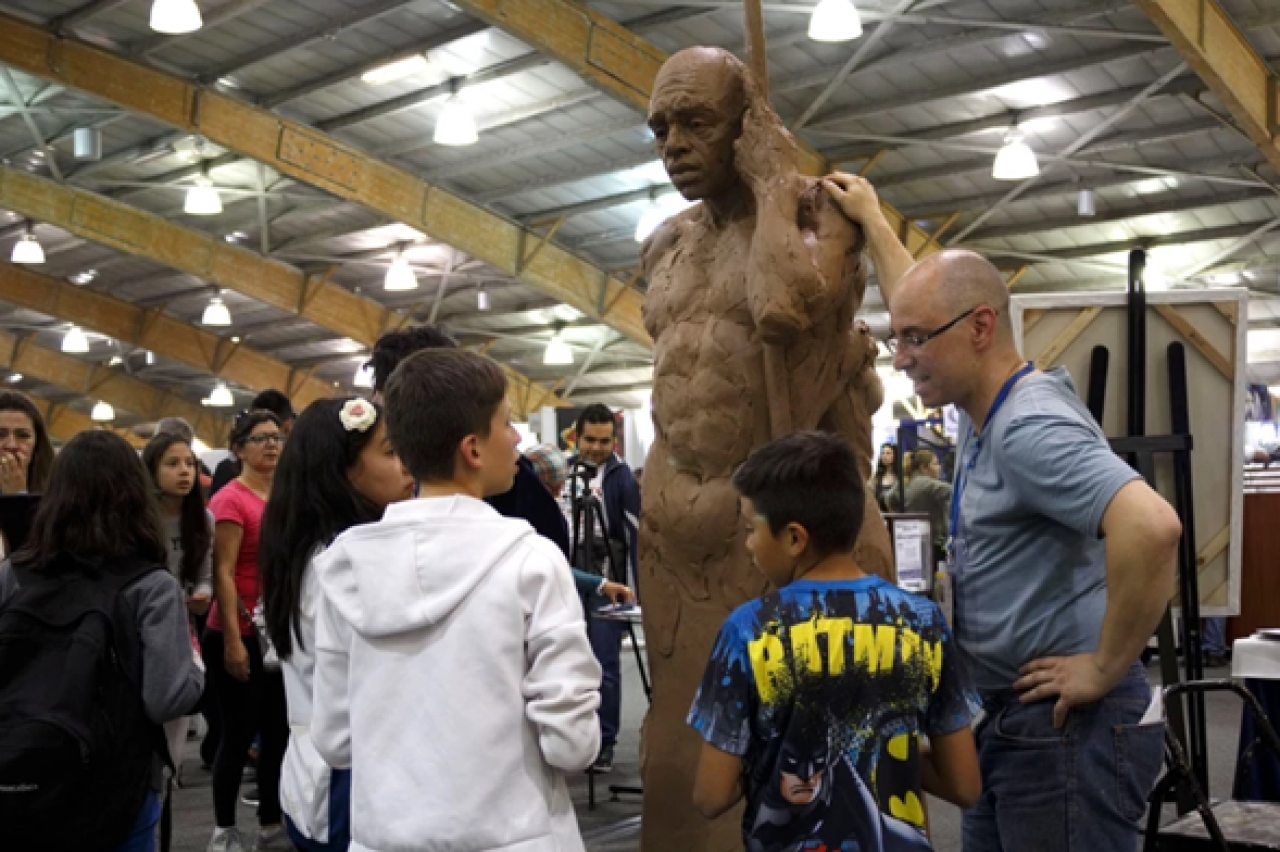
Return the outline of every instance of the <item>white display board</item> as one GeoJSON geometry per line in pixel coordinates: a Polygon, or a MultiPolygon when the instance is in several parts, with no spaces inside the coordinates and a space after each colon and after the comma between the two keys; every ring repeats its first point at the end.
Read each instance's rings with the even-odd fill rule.
{"type": "MultiPolygon", "coordinates": [[[[1246,402],[1247,324],[1247,293],[1241,289],[1156,291],[1147,294],[1146,435],[1153,436],[1171,433],[1167,347],[1177,340],[1186,350],[1190,426],[1193,438],[1192,465],[1196,545],[1202,615],[1231,616],[1239,614],[1243,515],[1244,420],[1246,402]]],[[[1109,356],[1102,427],[1109,438],[1127,435],[1128,338],[1127,295],[1119,292],[1014,296],[1012,318],[1023,355],[1043,369],[1060,366],[1068,370],[1082,400],[1087,397],[1092,353],[1096,346],[1106,346],[1109,356]]],[[[1156,455],[1157,489],[1173,504],[1173,465],[1169,454],[1156,455]]]]}

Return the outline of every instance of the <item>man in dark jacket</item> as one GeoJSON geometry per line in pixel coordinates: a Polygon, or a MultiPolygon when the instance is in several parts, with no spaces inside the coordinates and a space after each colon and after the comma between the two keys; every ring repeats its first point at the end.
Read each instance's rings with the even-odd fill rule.
{"type": "MultiPolygon", "coordinates": [[[[579,529],[575,543],[575,567],[607,576],[613,570],[625,575],[610,577],[635,589],[638,572],[638,520],[640,512],[640,489],[630,467],[616,455],[617,421],[609,407],[597,404],[584,409],[576,424],[578,457],[570,462],[576,467],[579,461],[595,466],[596,474],[585,486],[603,507],[603,519],[591,519],[597,549],[585,555],[578,546],[586,540],[585,532],[579,529]]],[[[592,771],[603,773],[612,769],[614,747],[620,725],[621,691],[620,653],[625,623],[589,618],[589,637],[603,672],[600,712],[603,747],[592,771]]],[[[609,602],[597,595],[587,601],[589,615],[609,602]]]]}

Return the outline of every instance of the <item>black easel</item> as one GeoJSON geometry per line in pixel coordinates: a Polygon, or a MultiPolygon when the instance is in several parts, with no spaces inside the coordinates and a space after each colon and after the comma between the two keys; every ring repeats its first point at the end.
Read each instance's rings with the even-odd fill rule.
{"type": "MultiPolygon", "coordinates": [[[[579,459],[575,464],[569,480],[572,511],[572,549],[574,567],[589,573],[594,573],[597,548],[595,529],[607,530],[602,504],[586,485],[596,476],[597,467],[579,459]]],[[[605,556],[606,578],[620,584],[627,585],[626,555],[620,565],[615,550],[607,540],[602,543],[605,556]]],[[[630,639],[647,701],[651,702],[651,687],[640,646],[632,621],[623,621],[630,639]]],[[[623,785],[611,785],[609,789],[615,802],[619,793],[643,795],[643,788],[623,785]]],[[[595,807],[595,772],[588,769],[589,810],[595,807]]],[[[591,609],[589,597],[584,602],[584,614],[589,629],[590,623],[598,617],[591,609]]]]}
{"type": "MultiPolygon", "coordinates": [[[[1182,614],[1181,634],[1185,673],[1179,673],[1171,607],[1167,607],[1157,632],[1163,686],[1167,687],[1200,680],[1203,676],[1195,541],[1191,454],[1193,443],[1190,426],[1185,350],[1181,343],[1174,342],[1167,348],[1172,435],[1145,436],[1146,358],[1146,302],[1143,280],[1145,253],[1139,250],[1130,253],[1128,300],[1128,437],[1110,440],[1113,451],[1127,459],[1152,488],[1156,489],[1155,454],[1171,453],[1174,470],[1174,503],[1184,531],[1178,549],[1178,585],[1182,614]]],[[[1207,739],[1203,693],[1174,692],[1165,709],[1171,730],[1189,760],[1190,770],[1202,788],[1207,787],[1207,739]]],[[[1092,354],[1088,395],[1089,409],[1101,426],[1108,354],[1104,347],[1096,347],[1092,354]]],[[[1176,794],[1181,814],[1195,807],[1194,795],[1173,773],[1166,773],[1157,786],[1159,792],[1176,794]]]]}

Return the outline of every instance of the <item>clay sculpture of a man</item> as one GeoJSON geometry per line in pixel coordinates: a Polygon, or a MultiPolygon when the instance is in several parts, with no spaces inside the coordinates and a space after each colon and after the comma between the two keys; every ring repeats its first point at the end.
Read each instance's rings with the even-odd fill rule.
{"type": "MultiPolygon", "coordinates": [[[[730,477],[751,451],[772,439],[770,405],[780,404],[766,377],[765,348],[782,367],[791,429],[821,429],[846,436],[870,473],[871,417],[883,395],[874,371],[875,345],[864,326],[853,321],[867,283],[862,234],[830,200],[820,180],[798,173],[796,144],[738,59],[719,48],[691,48],[675,54],[661,67],[651,99],[649,123],[668,175],[684,198],[702,202],[664,223],[642,247],[642,261],[649,288],[643,317],[655,343],[653,410],[657,437],[645,467],[640,559],[646,635],[654,679],[653,701],[644,735],[643,774],[645,793],[642,841],[644,852],[714,852],[742,848],[736,811],[712,824],[695,812],[690,795],[701,741],[686,725],[687,714],[721,623],[734,607],[764,592],[765,582],[745,549],[746,527],[730,477]]],[[[864,570],[888,577],[892,573],[888,536],[870,495],[866,523],[855,554],[864,570]]]]}

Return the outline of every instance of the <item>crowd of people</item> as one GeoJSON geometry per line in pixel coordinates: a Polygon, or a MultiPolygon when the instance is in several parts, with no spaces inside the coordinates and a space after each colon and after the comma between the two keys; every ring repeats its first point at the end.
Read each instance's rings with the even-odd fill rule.
{"type": "MultiPolygon", "coordinates": [[[[607,406],[588,406],[575,423],[576,457],[547,444],[519,454],[502,368],[429,325],[386,334],[372,353],[375,395],[317,400],[297,416],[282,394],[269,390],[232,421],[230,460],[205,472],[186,423],[163,421],[141,455],[111,430],[80,433],[56,455],[35,405],[19,393],[0,394],[0,500],[40,494],[30,528],[9,542],[0,581],[0,818],[13,848],[84,852],[154,850],[170,782],[197,710],[209,723],[200,754],[212,770],[213,852],[275,849],[581,851],[566,774],[611,770],[620,721],[622,626],[593,613],[636,601],[640,484],[617,452],[618,422],[607,406]],[[237,803],[252,792],[258,826],[237,826],[237,803]],[[256,791],[241,789],[248,762],[256,767],[256,791]]],[[[977,255],[948,251],[912,265],[864,182],[843,175],[828,188],[849,217],[863,226],[894,321],[893,357],[930,408],[953,402],[963,411],[954,494],[927,450],[897,469],[888,446],[869,485],[843,439],[802,431],[759,447],[733,477],[752,557],[773,588],[725,620],[688,718],[705,743],[690,795],[709,819],[744,801],[743,840],[746,849],[929,849],[922,803],[928,792],[965,807],[965,850],[1129,849],[1162,753],[1162,730],[1140,723],[1150,692],[1137,656],[1165,606],[1179,524],[1171,509],[1112,454],[1061,372],[1039,373],[1014,348],[1003,278],[977,255]],[[863,572],[852,556],[868,487],[888,510],[899,494],[946,530],[958,589],[954,633],[936,605],[863,572]],[[865,721],[850,730],[829,723],[836,711],[865,721]]]]}

